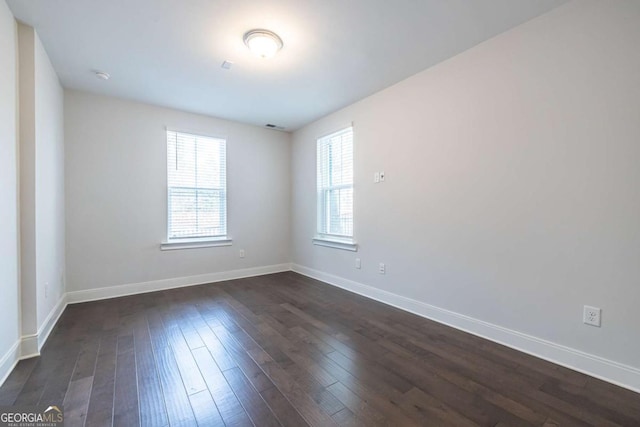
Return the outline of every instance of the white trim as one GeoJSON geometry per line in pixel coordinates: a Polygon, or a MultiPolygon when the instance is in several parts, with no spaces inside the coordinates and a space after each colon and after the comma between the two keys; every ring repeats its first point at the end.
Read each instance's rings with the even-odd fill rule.
{"type": "Polygon", "coordinates": [[[640,369],[610,360],[533,336],[473,318],[419,301],[326,273],[296,264],[292,264],[292,271],[327,283],[412,313],[501,344],[548,361],[640,393],[640,369]]]}
{"type": "Polygon", "coordinates": [[[2,386],[6,380],[13,370],[20,359],[19,355],[21,342],[19,338],[4,355],[0,359],[0,386],[2,386]]]}
{"type": "Polygon", "coordinates": [[[322,246],[327,247],[357,252],[358,246],[356,242],[351,240],[341,240],[328,238],[328,237],[317,236],[312,239],[314,245],[322,246]]]}
{"type": "Polygon", "coordinates": [[[160,249],[163,251],[171,250],[188,249],[212,247],[231,246],[232,244],[232,238],[223,238],[194,239],[171,240],[160,243],[160,249]]]}
{"type": "Polygon", "coordinates": [[[38,334],[31,334],[27,335],[23,335],[20,340],[20,350],[19,359],[21,360],[39,356],[40,354],[38,346],[38,334]]]}
{"type": "Polygon", "coordinates": [[[37,337],[38,345],[38,352],[40,351],[46,342],[58,321],[60,317],[64,311],[67,305],[67,297],[66,292],[59,300],[55,307],[49,314],[41,326],[38,331],[37,337]]]}
{"type": "Polygon", "coordinates": [[[291,270],[291,266],[289,263],[227,271],[193,276],[181,277],[136,283],[70,292],[67,293],[67,298],[68,304],[72,304],[138,294],[170,289],[204,284],[249,277],[282,272],[291,270]]]}
{"type": "Polygon", "coordinates": [[[40,355],[40,351],[44,345],[67,305],[67,295],[63,294],[56,305],[51,311],[38,330],[36,334],[23,335],[20,340],[20,360],[38,356],[40,355]]]}

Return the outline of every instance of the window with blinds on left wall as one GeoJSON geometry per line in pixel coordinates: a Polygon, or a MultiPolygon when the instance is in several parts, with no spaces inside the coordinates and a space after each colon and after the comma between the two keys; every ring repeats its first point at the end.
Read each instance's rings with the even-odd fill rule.
{"type": "Polygon", "coordinates": [[[230,245],[231,241],[227,233],[226,154],[226,140],[219,138],[167,130],[167,240],[160,245],[162,250],[230,245]]]}

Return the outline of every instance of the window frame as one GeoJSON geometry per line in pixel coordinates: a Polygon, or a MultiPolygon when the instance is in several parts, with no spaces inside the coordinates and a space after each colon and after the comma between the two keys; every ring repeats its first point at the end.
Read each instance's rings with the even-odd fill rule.
{"type": "Polygon", "coordinates": [[[198,248],[224,246],[228,246],[232,245],[232,240],[229,234],[228,225],[228,219],[227,164],[227,138],[223,136],[217,136],[200,132],[191,131],[172,128],[165,128],[165,156],[166,180],[166,221],[165,240],[160,243],[160,250],[190,249],[198,248]],[[171,197],[170,193],[172,188],[169,184],[169,167],[168,163],[169,137],[169,133],[175,133],[176,137],[181,134],[197,137],[206,138],[222,141],[224,145],[224,179],[225,183],[224,188],[219,188],[211,189],[204,187],[188,187],[198,192],[198,189],[220,191],[224,193],[224,222],[225,234],[212,236],[198,236],[170,237],[171,225],[171,197]]]}
{"type": "Polygon", "coordinates": [[[358,251],[358,246],[355,237],[355,187],[355,132],[352,122],[334,131],[322,135],[316,138],[316,167],[315,171],[316,175],[315,187],[316,195],[316,209],[315,234],[312,240],[313,244],[321,246],[352,251],[358,251]],[[318,182],[320,173],[319,147],[322,142],[335,136],[346,132],[350,130],[351,133],[352,165],[353,176],[351,184],[346,184],[332,185],[325,187],[321,187],[318,182]],[[351,208],[352,212],[352,232],[350,236],[326,233],[322,232],[322,222],[330,221],[330,215],[325,211],[328,209],[327,198],[327,194],[333,191],[339,190],[351,187],[352,193],[352,204],[351,208]]]}

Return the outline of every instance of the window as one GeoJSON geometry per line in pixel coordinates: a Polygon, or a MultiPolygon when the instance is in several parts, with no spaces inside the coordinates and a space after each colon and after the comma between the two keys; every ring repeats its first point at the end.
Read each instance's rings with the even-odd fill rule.
{"type": "MultiPolygon", "coordinates": [[[[226,140],[174,131],[167,131],[168,223],[168,242],[162,246],[203,241],[227,241],[227,231],[226,164],[226,140]]],[[[194,247],[192,244],[185,247],[194,247]]]]}
{"type": "Polygon", "coordinates": [[[326,246],[338,247],[344,249],[357,250],[353,240],[353,196],[354,192],[353,183],[353,129],[350,127],[321,138],[317,139],[317,232],[318,236],[314,239],[314,243],[326,246]]]}

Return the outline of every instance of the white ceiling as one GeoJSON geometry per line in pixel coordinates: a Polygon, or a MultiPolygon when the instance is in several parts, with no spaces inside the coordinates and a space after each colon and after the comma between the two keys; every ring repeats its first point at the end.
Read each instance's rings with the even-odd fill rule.
{"type": "Polygon", "coordinates": [[[143,0],[6,0],[16,18],[34,27],[38,32],[64,87],[89,91],[260,125],[272,123],[292,130],[378,91],[566,2],[560,0],[143,0]],[[253,56],[243,44],[242,35],[252,28],[265,28],[280,34],[285,46],[275,58],[264,60],[253,56]],[[96,78],[91,70],[104,70],[112,75],[106,82],[96,78]],[[224,60],[235,62],[231,70],[220,68],[224,60]]]}

